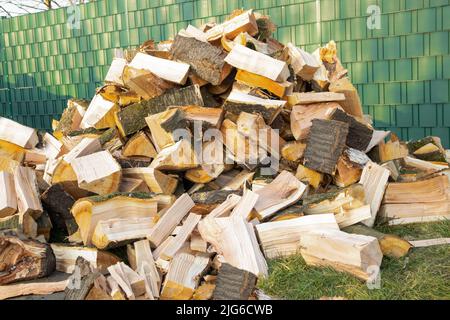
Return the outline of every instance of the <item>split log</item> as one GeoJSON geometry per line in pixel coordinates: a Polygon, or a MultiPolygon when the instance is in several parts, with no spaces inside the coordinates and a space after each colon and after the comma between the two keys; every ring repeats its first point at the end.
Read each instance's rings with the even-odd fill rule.
{"type": "Polygon", "coordinates": [[[406,256],[412,247],[411,243],[395,235],[382,233],[366,226],[361,224],[355,224],[357,225],[350,226],[343,229],[343,231],[348,233],[364,235],[374,237],[378,239],[380,247],[384,256],[396,258],[400,258],[406,256]]]}
{"type": "Polygon", "coordinates": [[[216,286],[214,290],[213,296],[213,300],[248,300],[252,294],[257,282],[257,277],[253,274],[247,271],[236,268],[231,265],[225,262],[220,268],[216,282],[216,286]]]}
{"type": "Polygon", "coordinates": [[[197,192],[191,195],[193,201],[197,204],[219,204],[227,200],[228,197],[233,194],[233,195],[238,194],[238,195],[243,193],[235,191],[229,190],[220,190],[216,191],[213,191],[197,192]]]}
{"type": "Polygon", "coordinates": [[[119,247],[137,240],[146,238],[150,233],[155,224],[155,220],[154,217],[137,217],[131,218],[125,217],[123,218],[102,220],[98,222],[92,235],[92,244],[99,249],[105,250],[119,247]]]}
{"type": "Polygon", "coordinates": [[[288,104],[292,107],[296,105],[305,105],[322,103],[333,102],[338,102],[345,101],[345,96],[344,94],[329,92],[306,92],[302,93],[296,92],[288,96],[288,104]]]}
{"type": "Polygon", "coordinates": [[[39,242],[31,240],[22,240],[16,237],[0,235],[0,285],[8,284],[21,281],[32,280],[49,276],[55,269],[55,257],[49,245],[39,242]]]}
{"type": "Polygon", "coordinates": [[[124,292],[129,300],[135,300],[136,298],[145,294],[145,279],[135,272],[124,263],[120,262],[117,264],[109,267],[108,270],[113,278],[124,292]]]}
{"type": "Polygon", "coordinates": [[[380,223],[386,223],[390,225],[397,225],[415,223],[422,223],[440,221],[446,221],[450,219],[450,201],[438,201],[434,202],[425,202],[401,203],[383,204],[380,209],[378,214],[380,223]]]}
{"type": "Polygon", "coordinates": [[[112,298],[114,300],[126,300],[126,298],[125,294],[117,282],[112,276],[108,276],[106,279],[110,290],[109,289],[109,294],[112,298]]]}
{"type": "Polygon", "coordinates": [[[117,151],[113,153],[113,156],[123,169],[138,168],[143,168],[147,167],[151,164],[152,160],[152,158],[140,157],[125,157],[120,154],[122,153],[117,151]]]}
{"type": "Polygon", "coordinates": [[[12,231],[18,234],[22,234],[30,238],[35,239],[37,236],[37,224],[33,218],[28,214],[23,214],[19,213],[14,215],[3,218],[0,218],[0,230],[12,231]]]}
{"type": "Polygon", "coordinates": [[[146,100],[152,99],[159,96],[163,94],[168,90],[176,87],[175,84],[164,80],[158,77],[152,73],[146,70],[133,68],[134,67],[126,66],[123,73],[123,78],[125,85],[135,92],[143,99],[146,100]]]}
{"type": "Polygon", "coordinates": [[[125,218],[155,217],[157,211],[157,201],[151,198],[151,195],[139,194],[130,194],[128,197],[121,194],[113,194],[106,196],[100,196],[81,199],[75,203],[71,211],[79,227],[83,243],[87,246],[92,243],[92,236],[96,227],[98,222],[105,220],[125,218]]]}
{"type": "Polygon", "coordinates": [[[339,104],[332,102],[327,103],[321,103],[306,105],[297,105],[292,108],[291,116],[291,130],[293,135],[296,140],[303,140],[307,138],[310,132],[312,125],[312,121],[315,119],[328,119],[332,112],[336,109],[340,108],[339,104]]]}
{"type": "Polygon", "coordinates": [[[439,162],[446,163],[445,151],[441,143],[440,138],[436,137],[427,137],[420,140],[412,141],[408,142],[407,146],[410,154],[414,155],[416,158],[427,161],[439,162]]]}
{"type": "Polygon", "coordinates": [[[340,102],[340,103],[344,110],[347,113],[361,119],[363,118],[363,112],[361,102],[357,91],[348,78],[342,78],[338,80],[331,83],[329,87],[329,91],[335,93],[341,93],[345,95],[345,101],[340,102]]]}
{"type": "Polygon", "coordinates": [[[288,43],[287,46],[288,51],[291,65],[296,75],[300,76],[303,80],[309,81],[313,79],[314,75],[320,67],[320,66],[315,57],[307,52],[295,46],[291,43],[288,43]]]}
{"type": "Polygon", "coordinates": [[[119,257],[109,252],[97,250],[96,248],[92,248],[68,245],[64,244],[50,244],[56,259],[56,270],[65,273],[73,273],[76,266],[77,258],[81,257],[90,264],[91,267],[98,270],[102,273],[106,273],[108,267],[117,263],[120,261],[119,257]]]}
{"type": "Polygon", "coordinates": [[[124,85],[124,83],[122,77],[124,70],[128,63],[126,59],[122,58],[114,57],[110,67],[105,78],[105,82],[118,83],[116,84],[124,85]]]}
{"type": "Polygon", "coordinates": [[[166,175],[159,171],[152,168],[132,168],[128,169],[125,169],[122,171],[123,177],[128,178],[139,179],[144,180],[150,191],[158,194],[173,194],[176,189],[178,184],[178,180],[172,176],[166,175]]]}
{"type": "Polygon", "coordinates": [[[58,292],[64,291],[67,285],[67,280],[63,280],[56,282],[46,282],[26,283],[16,284],[5,286],[0,286],[0,300],[3,300],[22,296],[35,295],[49,295],[58,292]]]}
{"type": "Polygon", "coordinates": [[[300,164],[297,169],[296,175],[295,175],[297,179],[298,179],[302,182],[311,185],[314,189],[318,189],[320,185],[323,180],[323,174],[316,171],[310,169],[300,164]]]}
{"type": "Polygon", "coordinates": [[[148,187],[144,180],[141,179],[127,178],[122,177],[121,182],[119,186],[119,192],[138,192],[149,193],[151,192],[148,187]]]}
{"type": "Polygon", "coordinates": [[[190,169],[195,168],[199,166],[199,162],[190,142],[190,141],[183,139],[176,143],[172,146],[166,148],[159,152],[157,156],[151,164],[150,167],[156,170],[161,170],[184,171],[190,169]]]}
{"type": "Polygon", "coordinates": [[[290,75],[288,66],[285,62],[272,58],[269,56],[250,49],[237,43],[225,59],[225,62],[237,68],[262,76],[266,77],[274,81],[283,82],[287,80],[290,75]]]}
{"type": "Polygon", "coordinates": [[[259,195],[259,199],[255,206],[255,210],[257,211],[259,219],[262,220],[268,219],[280,210],[285,208],[297,202],[302,196],[306,189],[306,186],[302,183],[293,175],[287,171],[282,171],[273,182],[255,193],[259,195]]]}
{"type": "Polygon", "coordinates": [[[44,146],[42,150],[46,156],[46,159],[55,159],[68,152],[68,151],[63,144],[52,135],[48,133],[46,133],[43,138],[43,140],[44,146]]]}
{"type": "Polygon", "coordinates": [[[4,171],[10,173],[10,174],[14,174],[16,170],[20,165],[20,163],[7,157],[1,157],[0,155],[0,171],[4,171]]]}
{"type": "Polygon", "coordinates": [[[182,36],[179,33],[175,38],[170,51],[174,59],[181,61],[190,65],[195,74],[213,85],[219,85],[224,80],[231,70],[230,66],[227,66],[224,60],[226,55],[222,50],[206,42],[200,41],[194,38],[182,36]]]}
{"type": "Polygon", "coordinates": [[[201,253],[194,255],[187,253],[178,253],[171,262],[162,290],[161,295],[161,300],[190,300],[199,284],[199,279],[209,266],[209,255],[201,253]]]}
{"type": "Polygon", "coordinates": [[[137,54],[129,65],[129,66],[137,69],[141,69],[146,70],[152,73],[161,79],[183,85],[186,83],[187,78],[190,67],[189,64],[159,58],[149,55],[142,53],[137,53],[137,54]]]}
{"type": "Polygon", "coordinates": [[[39,198],[39,196],[35,171],[33,169],[25,167],[18,167],[15,172],[14,176],[15,192],[16,190],[18,211],[23,214],[27,213],[31,215],[35,220],[43,213],[43,208],[39,198]]]}
{"type": "Polygon", "coordinates": [[[386,169],[374,163],[370,162],[365,166],[361,176],[361,179],[359,183],[363,185],[366,199],[366,203],[370,204],[371,208],[371,218],[362,222],[365,225],[372,228],[376,220],[377,214],[384,196],[385,190],[387,186],[389,177],[389,170],[386,169]]]}
{"type": "Polygon", "coordinates": [[[281,150],[281,154],[282,158],[290,162],[290,163],[297,164],[297,166],[302,158],[303,158],[305,149],[306,149],[306,144],[302,143],[298,141],[290,141],[292,142],[288,142],[282,146],[281,150]]]}
{"type": "Polygon", "coordinates": [[[373,134],[373,130],[357,120],[343,111],[339,109],[335,109],[330,116],[330,120],[334,120],[344,122],[349,124],[349,132],[346,143],[348,147],[361,151],[365,151],[368,147],[372,138],[373,134]]]}
{"type": "Polygon", "coordinates": [[[228,263],[237,268],[251,272],[258,276],[267,276],[268,270],[266,262],[261,252],[258,244],[253,226],[240,217],[212,218],[207,217],[201,221],[198,226],[199,231],[203,239],[212,244],[217,252],[222,255],[228,263]]]}
{"type": "Polygon", "coordinates": [[[311,130],[304,156],[304,166],[317,171],[333,175],[335,172],[338,160],[344,150],[345,144],[347,138],[349,125],[346,123],[330,120],[313,119],[311,130]]]}
{"type": "Polygon", "coordinates": [[[36,148],[33,149],[27,150],[26,149],[24,160],[23,158],[23,163],[29,166],[32,166],[45,165],[47,161],[47,156],[44,151],[44,150],[36,148]]]}
{"type": "Polygon", "coordinates": [[[53,227],[51,220],[48,213],[44,211],[39,218],[35,221],[36,225],[36,230],[37,238],[43,236],[45,240],[45,242],[49,242],[51,233],[51,231],[53,227]]]}
{"type": "Polygon", "coordinates": [[[257,204],[260,197],[257,193],[253,192],[250,190],[245,190],[243,195],[240,200],[231,212],[230,217],[238,217],[242,218],[247,221],[249,221],[250,220],[252,211],[256,204],[257,204]]]}
{"type": "Polygon", "coordinates": [[[203,122],[210,126],[214,128],[220,128],[224,115],[224,111],[220,108],[201,107],[195,106],[186,106],[184,107],[178,107],[184,114],[186,120],[193,122],[198,121],[203,122]]]}
{"type": "Polygon", "coordinates": [[[392,139],[385,143],[382,141],[378,144],[378,148],[379,158],[380,162],[386,162],[392,160],[404,158],[408,156],[409,154],[408,148],[406,144],[400,141],[395,136],[390,138],[392,139]]]}
{"type": "Polygon", "coordinates": [[[133,157],[138,156],[142,157],[155,158],[157,153],[150,139],[145,132],[139,132],[129,139],[125,145],[122,150],[122,155],[126,157],[133,157]]]}
{"type": "Polygon", "coordinates": [[[410,242],[413,247],[417,248],[434,246],[441,245],[446,245],[450,244],[450,238],[439,238],[437,239],[418,240],[412,241],[410,242]]]}
{"type": "Polygon", "coordinates": [[[418,159],[409,156],[402,159],[407,167],[417,168],[416,169],[426,172],[424,173],[426,174],[430,174],[444,170],[449,168],[448,164],[435,163],[418,159]]]}
{"type": "Polygon", "coordinates": [[[142,276],[146,279],[146,287],[147,295],[157,298],[160,296],[161,278],[156,267],[155,263],[150,246],[149,240],[142,240],[134,243],[135,252],[136,256],[136,271],[142,276]]]}
{"type": "Polygon", "coordinates": [[[225,169],[223,149],[223,145],[220,140],[216,139],[215,141],[211,141],[203,143],[202,150],[202,165],[198,168],[188,170],[185,175],[185,178],[190,181],[196,183],[208,183],[214,180],[222,174],[225,169]]]}
{"type": "Polygon", "coordinates": [[[281,257],[286,257],[297,254],[300,249],[300,238],[309,231],[313,231],[317,229],[321,229],[328,228],[334,230],[339,230],[339,227],[333,214],[321,214],[319,215],[306,216],[287,220],[263,223],[256,226],[256,229],[261,246],[267,259],[273,259],[281,257]]]}
{"type": "Polygon", "coordinates": [[[20,124],[12,120],[6,118],[0,117],[0,139],[19,146],[23,148],[30,149],[34,148],[39,142],[38,136],[36,130],[20,124]]]}
{"type": "Polygon", "coordinates": [[[73,131],[81,129],[80,125],[87,109],[91,101],[75,99],[69,99],[67,103],[67,107],[62,114],[61,118],[58,124],[53,133],[55,137],[59,140],[65,135],[66,135],[73,131]]]}
{"type": "Polygon", "coordinates": [[[26,151],[24,148],[12,143],[8,142],[9,141],[0,140],[0,157],[2,157],[10,159],[16,161],[20,163],[23,161],[26,151]]]}
{"type": "Polygon", "coordinates": [[[222,190],[229,190],[234,191],[239,190],[245,188],[245,186],[252,182],[255,172],[252,172],[247,170],[243,170],[235,176],[225,184],[222,188],[222,190]]]}
{"type": "Polygon", "coordinates": [[[300,240],[301,250],[301,254],[307,264],[315,266],[324,266],[331,267],[339,271],[343,271],[352,274],[360,279],[365,281],[375,278],[378,272],[383,256],[377,239],[369,236],[349,234],[341,231],[325,229],[321,230],[312,231],[303,235],[300,240]]]}
{"type": "Polygon", "coordinates": [[[365,154],[361,152],[362,157],[357,159],[351,158],[352,154],[357,156],[360,151],[353,149],[346,149],[343,154],[339,159],[337,164],[335,176],[333,178],[334,183],[339,187],[344,188],[356,183],[360,180],[365,164],[370,160],[365,154]],[[363,160],[363,163],[359,162],[359,160],[363,160]]]}
{"type": "Polygon", "coordinates": [[[256,35],[258,32],[258,26],[254,15],[252,10],[248,10],[239,15],[236,16],[229,20],[228,20],[221,24],[214,26],[205,32],[206,34],[206,39],[211,42],[218,40],[223,36],[227,38],[232,40],[238,36],[242,32],[246,32],[251,35],[256,35]]]}
{"type": "Polygon", "coordinates": [[[264,99],[239,92],[234,90],[230,94],[225,102],[223,106],[223,110],[238,115],[242,112],[252,113],[259,114],[263,116],[265,122],[270,125],[275,119],[279,114],[284,106],[286,105],[286,101],[264,99]]]}
{"type": "Polygon", "coordinates": [[[239,196],[234,194],[230,194],[224,201],[213,210],[209,213],[208,217],[213,218],[225,217],[228,216],[241,200],[242,198],[239,196]]]}
{"type": "Polygon", "coordinates": [[[163,241],[167,238],[186,215],[195,205],[191,198],[186,194],[181,195],[175,202],[164,214],[158,221],[151,231],[147,238],[149,239],[153,247],[159,247],[163,241]]]}
{"type": "Polygon", "coordinates": [[[287,95],[292,93],[293,87],[293,83],[286,81],[281,83],[272,80],[268,78],[248,71],[242,70],[238,70],[236,75],[235,80],[250,87],[257,88],[261,88],[266,90],[274,94],[280,98],[282,98],[287,95]]]}
{"type": "Polygon", "coordinates": [[[90,104],[81,122],[80,126],[82,129],[93,128],[100,129],[109,128],[114,126],[114,120],[113,116],[115,111],[118,111],[118,106],[113,102],[104,99],[101,94],[97,94],[93,99],[90,104]]]}
{"type": "Polygon", "coordinates": [[[77,177],[78,184],[80,188],[100,195],[105,195],[118,191],[121,178],[121,167],[119,165],[108,151],[103,151],[77,158],[70,163],[77,177]]]}
{"type": "Polygon", "coordinates": [[[207,251],[207,242],[204,240],[203,239],[199,233],[194,231],[195,232],[191,233],[190,240],[190,249],[193,251],[206,253],[207,251]]]}
{"type": "Polygon", "coordinates": [[[17,209],[17,201],[14,180],[13,176],[7,172],[2,171],[0,174],[0,218],[4,218],[12,215],[16,213],[17,209]]]}
{"type": "Polygon", "coordinates": [[[125,108],[116,114],[116,124],[122,136],[128,136],[139,131],[147,127],[145,119],[147,116],[160,113],[168,109],[168,107],[179,106],[205,106],[205,95],[201,91],[199,85],[194,85],[178,89],[171,89],[162,95],[149,100],[138,103],[125,108]]]}

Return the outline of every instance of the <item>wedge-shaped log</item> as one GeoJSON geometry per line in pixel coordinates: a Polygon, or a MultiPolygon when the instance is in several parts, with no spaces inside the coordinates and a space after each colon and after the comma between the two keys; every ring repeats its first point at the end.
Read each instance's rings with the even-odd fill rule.
{"type": "Polygon", "coordinates": [[[135,254],[136,258],[136,270],[139,274],[145,278],[146,282],[146,287],[147,295],[156,298],[160,297],[161,277],[156,267],[155,263],[150,246],[149,240],[142,240],[134,243],[135,254]]]}
{"type": "Polygon", "coordinates": [[[104,195],[116,192],[119,188],[121,177],[121,167],[107,150],[92,154],[72,160],[71,165],[77,177],[78,184],[80,188],[100,195],[104,195]]]}
{"type": "Polygon", "coordinates": [[[345,95],[340,93],[324,92],[304,92],[306,93],[295,92],[288,96],[288,102],[290,106],[314,104],[318,103],[337,102],[345,101],[345,95]]]}
{"type": "Polygon", "coordinates": [[[339,227],[333,214],[321,214],[319,215],[306,216],[287,220],[263,223],[256,226],[258,237],[266,258],[271,259],[290,256],[299,253],[300,247],[300,239],[302,235],[310,231],[328,228],[334,230],[339,230],[339,227]]]}
{"type": "Polygon", "coordinates": [[[0,117],[0,139],[19,146],[23,148],[30,149],[34,148],[39,142],[38,136],[36,130],[20,124],[12,120],[6,118],[0,117]]]}
{"type": "Polygon", "coordinates": [[[334,110],[341,108],[338,103],[332,102],[327,103],[321,103],[306,105],[297,105],[292,108],[291,117],[291,130],[293,135],[296,140],[305,140],[308,136],[314,119],[328,119],[334,110]]]}
{"type": "Polygon", "coordinates": [[[203,143],[202,156],[202,165],[198,168],[188,170],[185,175],[186,179],[195,183],[207,183],[212,181],[221,175],[225,169],[223,149],[223,145],[221,141],[217,140],[203,143]]]}
{"type": "Polygon", "coordinates": [[[151,115],[163,112],[170,106],[205,106],[205,99],[198,85],[194,85],[178,89],[171,89],[162,95],[149,100],[134,104],[119,111],[116,115],[116,123],[117,127],[123,136],[127,136],[137,132],[143,129],[147,126],[145,118],[151,115]]]}
{"type": "Polygon", "coordinates": [[[363,118],[363,112],[360,98],[356,89],[352,84],[348,78],[342,78],[338,80],[331,83],[329,87],[329,91],[336,93],[341,93],[345,95],[345,101],[341,101],[340,103],[345,111],[349,114],[361,119],[363,118]]]}
{"type": "Polygon", "coordinates": [[[295,177],[301,181],[301,182],[306,183],[310,185],[315,189],[318,189],[320,185],[323,180],[323,174],[305,167],[305,166],[299,164],[295,177]]]}
{"type": "Polygon", "coordinates": [[[109,82],[116,83],[121,85],[125,85],[124,84],[122,77],[124,70],[128,63],[126,59],[122,58],[117,58],[117,57],[113,59],[113,60],[105,78],[105,82],[109,82]]]}
{"type": "Polygon", "coordinates": [[[261,252],[258,244],[253,226],[240,217],[214,218],[206,218],[199,222],[198,229],[203,239],[212,244],[217,252],[222,255],[228,263],[237,268],[248,271],[258,276],[266,277],[268,273],[267,264],[261,252]]]}
{"type": "Polygon", "coordinates": [[[17,145],[4,140],[0,140],[0,157],[2,157],[13,160],[18,162],[22,162],[24,158],[26,153],[26,149],[17,145]]]}
{"type": "Polygon", "coordinates": [[[337,164],[336,173],[333,179],[334,183],[339,187],[344,188],[356,183],[360,180],[364,166],[371,160],[365,155],[367,154],[357,150],[348,148],[344,152],[339,159],[337,164]]]}
{"type": "Polygon", "coordinates": [[[317,171],[333,175],[335,172],[337,163],[344,150],[349,128],[349,124],[338,121],[315,119],[311,122],[313,123],[306,147],[304,158],[304,166],[317,171]]]}
{"type": "Polygon", "coordinates": [[[290,59],[291,65],[296,75],[300,76],[303,80],[309,81],[313,79],[314,75],[320,66],[318,62],[314,56],[303,50],[295,46],[291,43],[288,43],[287,46],[288,52],[290,59]]]}
{"type": "Polygon", "coordinates": [[[255,192],[259,195],[259,199],[255,206],[255,209],[258,213],[260,220],[268,219],[280,210],[285,208],[299,201],[306,189],[306,185],[301,182],[291,173],[287,171],[282,171],[272,183],[255,192]]]}
{"type": "Polygon", "coordinates": [[[17,210],[17,198],[15,188],[13,175],[12,175],[7,172],[2,171],[0,174],[0,218],[4,218],[13,215],[17,210]]]}
{"type": "Polygon", "coordinates": [[[169,82],[162,79],[150,72],[142,69],[137,69],[127,66],[124,70],[123,77],[125,85],[135,92],[143,99],[148,100],[159,96],[163,94],[168,90],[177,86],[173,83],[169,82]]]}
{"type": "Polygon", "coordinates": [[[281,98],[291,93],[293,89],[293,83],[286,81],[281,83],[272,80],[268,78],[248,71],[242,70],[238,70],[235,79],[239,82],[248,86],[255,88],[260,88],[265,89],[272,93],[281,98]]]}
{"type": "Polygon", "coordinates": [[[211,108],[192,106],[186,106],[184,107],[177,107],[184,113],[185,119],[191,122],[198,121],[204,122],[208,126],[216,128],[220,128],[223,119],[224,111],[220,108],[211,108]]]}
{"type": "Polygon", "coordinates": [[[108,270],[114,279],[125,293],[129,300],[134,300],[138,297],[142,296],[146,293],[145,286],[145,279],[133,270],[128,266],[122,262],[120,262],[115,265],[109,267],[108,270]]]}
{"type": "Polygon", "coordinates": [[[100,196],[81,199],[75,203],[71,211],[79,227],[83,243],[87,246],[92,244],[92,236],[99,221],[124,218],[131,218],[154,217],[157,213],[157,200],[151,198],[150,194],[132,194],[128,197],[120,194],[114,194],[107,196],[100,196]]]}
{"type": "Polygon", "coordinates": [[[75,131],[81,129],[80,125],[83,118],[88,107],[91,101],[74,99],[69,99],[67,103],[67,108],[65,109],[57,126],[54,130],[54,135],[59,141],[65,135],[69,134],[70,132],[75,131]]]}
{"type": "Polygon", "coordinates": [[[156,170],[162,170],[183,171],[194,168],[198,167],[200,163],[199,162],[190,142],[186,139],[182,139],[175,144],[160,151],[157,156],[151,164],[150,167],[156,170]]]}
{"type": "Polygon", "coordinates": [[[141,157],[156,158],[157,153],[150,139],[145,132],[139,132],[129,139],[125,145],[122,150],[122,155],[126,157],[141,157]]]}
{"type": "Polygon", "coordinates": [[[149,239],[153,247],[158,247],[172,233],[175,228],[187,214],[195,205],[189,195],[185,194],[178,198],[175,202],[164,214],[158,221],[147,238],[149,239]]]}
{"type": "Polygon", "coordinates": [[[166,175],[159,171],[152,168],[132,168],[128,169],[123,169],[123,177],[130,178],[139,179],[144,180],[150,191],[155,193],[172,194],[174,193],[178,184],[178,180],[171,176],[166,175]]]}
{"type": "Polygon", "coordinates": [[[261,114],[267,124],[271,124],[279,114],[284,106],[286,105],[286,101],[264,99],[236,91],[232,91],[228,97],[223,107],[224,110],[238,115],[242,112],[261,114]]]}
{"type": "Polygon", "coordinates": [[[96,248],[92,248],[77,246],[73,246],[65,244],[50,244],[56,259],[56,270],[61,272],[68,273],[72,273],[74,270],[76,265],[76,261],[78,257],[82,257],[89,262],[92,268],[97,269],[101,272],[106,272],[108,267],[115,264],[121,260],[117,256],[111,253],[105,251],[97,250],[96,248]]]}
{"type": "Polygon", "coordinates": [[[239,69],[245,70],[268,78],[274,81],[285,82],[290,75],[288,65],[283,61],[277,60],[269,56],[250,49],[237,43],[225,59],[227,63],[239,69]]]}
{"type": "Polygon", "coordinates": [[[113,126],[114,122],[108,121],[106,119],[108,116],[111,117],[111,112],[116,106],[116,104],[103,98],[99,93],[93,99],[90,104],[81,122],[80,127],[83,129],[91,128],[91,127],[99,129],[111,127],[113,126]]]}
{"type": "Polygon", "coordinates": [[[213,300],[248,300],[252,293],[256,285],[257,277],[253,274],[247,271],[238,269],[227,263],[222,264],[217,277],[216,284],[213,295],[213,300]]]}
{"type": "Polygon", "coordinates": [[[21,240],[17,237],[7,236],[0,235],[0,285],[3,285],[21,281],[31,280],[45,277],[50,275],[55,269],[55,257],[49,245],[40,242],[29,240],[21,240]]]}
{"type": "Polygon", "coordinates": [[[221,24],[214,26],[205,32],[207,40],[211,42],[219,39],[223,36],[231,40],[235,38],[242,32],[246,32],[254,37],[258,32],[258,26],[254,15],[252,10],[248,10],[239,15],[232,18],[233,19],[228,20],[221,24]]]}
{"type": "Polygon", "coordinates": [[[202,253],[193,254],[185,253],[178,253],[171,262],[162,290],[161,295],[161,300],[189,300],[198,286],[200,277],[205,273],[209,265],[209,255],[202,253]]]}
{"type": "Polygon", "coordinates": [[[18,167],[14,175],[14,179],[15,189],[17,197],[17,203],[19,212],[23,214],[27,213],[31,215],[35,220],[42,214],[43,210],[41,202],[39,196],[35,171],[33,169],[25,167],[18,167]]]}

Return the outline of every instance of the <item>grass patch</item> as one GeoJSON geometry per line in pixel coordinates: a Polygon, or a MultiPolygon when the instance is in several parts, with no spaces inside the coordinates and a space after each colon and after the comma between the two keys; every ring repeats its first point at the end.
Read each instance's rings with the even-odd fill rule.
{"type": "MultiPolygon", "coordinates": [[[[389,299],[393,300],[416,299],[443,299],[450,300],[450,246],[445,245],[425,248],[412,249],[408,256],[400,259],[395,259],[384,257],[381,268],[381,289],[369,290],[365,283],[350,275],[336,271],[330,268],[308,267],[300,255],[288,258],[269,261],[270,274],[268,278],[259,282],[259,287],[267,294],[284,299],[318,299],[322,297],[341,297],[349,299],[370,300],[389,299]]],[[[442,237],[450,237],[450,221],[442,222],[385,227],[377,227],[380,231],[399,235],[409,240],[428,239],[442,237]]]]}

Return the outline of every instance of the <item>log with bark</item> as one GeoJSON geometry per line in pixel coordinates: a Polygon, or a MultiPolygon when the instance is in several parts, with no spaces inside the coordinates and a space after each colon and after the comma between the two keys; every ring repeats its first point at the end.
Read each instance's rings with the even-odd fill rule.
{"type": "Polygon", "coordinates": [[[16,213],[17,209],[17,198],[15,188],[14,179],[13,175],[3,171],[4,172],[0,172],[0,218],[4,218],[12,215],[16,213]]]}
{"type": "Polygon", "coordinates": [[[12,120],[6,118],[0,117],[0,139],[16,145],[23,148],[30,149],[34,148],[39,142],[38,136],[36,130],[26,126],[20,124],[12,120]]]}
{"type": "Polygon", "coordinates": [[[139,157],[156,158],[157,153],[150,138],[148,137],[146,133],[142,131],[136,134],[129,139],[122,149],[122,155],[126,157],[139,157]]]}
{"type": "Polygon", "coordinates": [[[248,300],[256,286],[257,278],[255,275],[247,271],[236,268],[231,265],[225,262],[220,268],[216,282],[216,286],[214,290],[213,296],[213,300],[248,300]]]}
{"type": "Polygon", "coordinates": [[[125,178],[140,179],[144,181],[150,191],[156,193],[169,194],[173,194],[176,189],[178,184],[178,180],[172,176],[163,173],[153,168],[143,167],[137,168],[122,169],[123,177],[125,178]]]}

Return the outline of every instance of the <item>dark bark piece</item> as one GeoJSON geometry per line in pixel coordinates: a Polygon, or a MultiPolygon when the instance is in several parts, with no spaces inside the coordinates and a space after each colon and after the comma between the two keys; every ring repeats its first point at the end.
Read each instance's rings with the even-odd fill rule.
{"type": "Polygon", "coordinates": [[[141,157],[126,157],[121,154],[121,152],[116,152],[112,155],[122,168],[123,169],[137,168],[141,168],[150,166],[152,159],[151,158],[141,157]]]}
{"type": "Polygon", "coordinates": [[[223,110],[227,112],[238,115],[242,112],[245,112],[255,114],[260,114],[264,119],[267,124],[271,124],[279,114],[281,109],[279,108],[270,107],[258,104],[243,103],[239,103],[230,101],[226,101],[223,106],[223,110]]]}
{"type": "Polygon", "coordinates": [[[316,171],[333,175],[335,172],[337,163],[344,150],[349,129],[349,125],[347,123],[331,120],[314,119],[312,122],[312,126],[304,157],[304,166],[308,168],[316,171]]]}
{"type": "Polygon", "coordinates": [[[349,115],[345,112],[339,109],[335,109],[330,118],[332,120],[348,123],[349,125],[349,131],[346,143],[348,147],[356,149],[356,150],[365,151],[369,145],[373,134],[373,130],[368,127],[355,119],[355,118],[349,115]]]}
{"type": "Polygon", "coordinates": [[[220,190],[216,191],[197,192],[192,195],[191,196],[192,200],[197,204],[219,204],[226,200],[229,195],[233,194],[242,195],[242,192],[238,191],[224,190],[220,190]]]}
{"type": "Polygon", "coordinates": [[[183,128],[187,128],[189,126],[188,125],[185,112],[179,109],[175,109],[174,113],[167,119],[163,120],[160,124],[160,125],[165,131],[170,132],[171,132],[177,129],[183,128]]]}
{"type": "Polygon", "coordinates": [[[55,184],[48,189],[42,194],[41,199],[50,216],[52,223],[57,227],[64,227],[67,231],[68,235],[72,235],[74,233],[78,230],[78,226],[76,223],[74,218],[70,212],[72,207],[75,202],[75,199],[65,191],[64,187],[60,184],[55,184]]]}
{"type": "Polygon", "coordinates": [[[38,236],[43,235],[45,238],[48,242],[50,238],[50,234],[53,227],[49,214],[45,211],[44,211],[42,215],[36,220],[37,226],[37,234],[38,236]]]}
{"type": "Polygon", "coordinates": [[[37,241],[29,240],[22,240],[17,237],[11,236],[6,236],[0,235],[0,285],[4,285],[16,282],[36,279],[48,276],[53,273],[56,267],[56,259],[50,246],[37,241]]]}
{"type": "Polygon", "coordinates": [[[200,41],[194,38],[177,35],[174,42],[171,47],[171,52],[174,58],[183,62],[188,63],[196,74],[201,78],[207,81],[213,85],[218,85],[222,82],[225,63],[224,59],[226,55],[223,50],[208,43],[200,41]]]}
{"type": "Polygon", "coordinates": [[[248,300],[254,289],[256,284],[257,278],[255,275],[247,271],[241,270],[232,266],[228,264],[224,263],[220,268],[216,282],[216,287],[213,294],[213,300],[248,300]]]}
{"type": "Polygon", "coordinates": [[[168,90],[166,93],[153,99],[134,104],[122,110],[116,114],[116,123],[123,136],[127,136],[137,132],[147,126],[145,119],[148,116],[166,111],[171,106],[187,106],[189,105],[204,106],[204,102],[202,94],[198,85],[194,85],[185,88],[168,90]]]}
{"type": "Polygon", "coordinates": [[[78,257],[76,261],[76,265],[65,291],[65,296],[64,300],[85,300],[91,290],[94,286],[95,280],[103,274],[97,271],[92,269],[89,262],[82,257],[78,257]]]}

